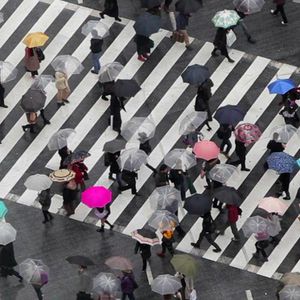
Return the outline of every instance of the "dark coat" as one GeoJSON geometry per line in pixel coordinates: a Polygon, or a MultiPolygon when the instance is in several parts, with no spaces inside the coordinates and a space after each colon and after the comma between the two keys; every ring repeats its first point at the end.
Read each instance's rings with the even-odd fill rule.
{"type": "Polygon", "coordinates": [[[51,202],[51,198],[52,196],[50,192],[50,189],[45,190],[41,191],[38,195],[38,200],[41,205],[42,205],[42,210],[48,210],[50,208],[51,202]]]}
{"type": "Polygon", "coordinates": [[[145,259],[149,259],[151,256],[151,246],[146,244],[142,244],[138,242],[137,241],[135,248],[135,250],[134,250],[137,255],[138,251],[140,251],[141,257],[145,259]]]}
{"type": "Polygon", "coordinates": [[[4,105],[4,99],[5,89],[1,83],[0,84],[0,105],[4,105]]]}
{"type": "Polygon", "coordinates": [[[110,172],[116,174],[120,172],[120,168],[117,162],[118,157],[120,156],[120,152],[115,152],[117,153],[107,153],[106,156],[107,154],[107,159],[110,166],[110,172]]]}
{"type": "Polygon", "coordinates": [[[167,172],[163,172],[159,171],[156,175],[155,173],[155,183],[156,187],[160,187],[162,186],[169,185],[169,179],[168,174],[167,172]]]}
{"type": "Polygon", "coordinates": [[[218,28],[215,36],[214,41],[213,43],[216,48],[220,49],[222,54],[223,54],[224,51],[227,51],[227,44],[226,29],[222,28],[218,28]]]}
{"type": "Polygon", "coordinates": [[[12,268],[16,266],[17,266],[17,262],[16,262],[14,254],[14,250],[13,243],[10,243],[4,246],[0,245],[0,266],[3,267],[12,268]]]}
{"type": "Polygon", "coordinates": [[[145,141],[144,143],[140,143],[139,149],[142,150],[148,155],[151,153],[152,149],[151,145],[150,144],[149,140],[145,141]]]}
{"type": "Polygon", "coordinates": [[[58,150],[58,153],[61,158],[60,167],[60,169],[64,168],[64,164],[63,163],[64,161],[71,152],[68,148],[67,146],[64,147],[58,150]]]}
{"type": "Polygon", "coordinates": [[[182,170],[178,170],[172,169],[170,171],[169,178],[172,183],[174,183],[174,185],[182,185],[184,182],[184,175],[182,170]]]}
{"type": "Polygon", "coordinates": [[[102,51],[103,39],[98,39],[92,38],[90,42],[90,49],[92,53],[100,53],[102,51]]]}
{"type": "Polygon", "coordinates": [[[271,140],[267,145],[267,149],[271,150],[270,151],[270,154],[274,152],[283,152],[285,148],[283,147],[282,143],[278,142],[274,141],[276,140],[271,140]]]}
{"type": "Polygon", "coordinates": [[[246,149],[245,144],[237,140],[235,140],[235,144],[236,146],[235,150],[236,154],[240,157],[245,157],[246,155],[246,149]]]}
{"type": "Polygon", "coordinates": [[[217,133],[217,135],[220,139],[225,140],[229,139],[231,137],[233,129],[227,125],[222,124],[218,130],[217,133]]]}
{"type": "Polygon", "coordinates": [[[103,13],[111,17],[117,18],[119,14],[118,9],[118,5],[117,0],[105,0],[104,6],[104,10],[103,13]]]}
{"type": "Polygon", "coordinates": [[[124,170],[122,170],[122,180],[123,180],[129,185],[135,185],[137,176],[137,173],[132,171],[124,170]]]}
{"type": "Polygon", "coordinates": [[[150,53],[151,49],[153,46],[153,41],[148,37],[140,35],[136,35],[134,38],[134,42],[136,43],[137,49],[138,54],[141,55],[145,54],[150,53]]]}
{"type": "Polygon", "coordinates": [[[132,273],[125,273],[121,279],[121,289],[123,293],[128,294],[133,293],[133,292],[135,288],[135,281],[134,277],[132,273]]]}

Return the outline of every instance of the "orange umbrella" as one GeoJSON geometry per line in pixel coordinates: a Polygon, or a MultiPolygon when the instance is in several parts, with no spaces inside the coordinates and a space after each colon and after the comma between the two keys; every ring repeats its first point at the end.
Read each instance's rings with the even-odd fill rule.
{"type": "Polygon", "coordinates": [[[27,47],[31,48],[43,46],[49,38],[47,35],[42,32],[35,32],[29,34],[24,38],[23,42],[27,47]]]}
{"type": "Polygon", "coordinates": [[[213,142],[208,140],[203,140],[196,143],[193,148],[193,151],[196,157],[202,159],[206,160],[206,161],[217,158],[220,152],[220,148],[213,142]]]}

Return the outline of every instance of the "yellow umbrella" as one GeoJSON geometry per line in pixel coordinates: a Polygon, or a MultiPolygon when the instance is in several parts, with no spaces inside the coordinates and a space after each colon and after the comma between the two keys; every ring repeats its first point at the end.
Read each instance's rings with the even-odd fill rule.
{"type": "Polygon", "coordinates": [[[23,42],[27,47],[31,48],[43,46],[49,38],[47,35],[42,32],[35,32],[29,34],[24,38],[23,42]]]}

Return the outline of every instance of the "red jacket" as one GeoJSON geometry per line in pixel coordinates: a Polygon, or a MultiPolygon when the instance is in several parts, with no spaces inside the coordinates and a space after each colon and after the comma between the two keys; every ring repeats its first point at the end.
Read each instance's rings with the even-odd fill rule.
{"type": "Polygon", "coordinates": [[[226,206],[228,210],[228,222],[232,224],[232,223],[236,223],[238,219],[239,214],[238,213],[238,207],[234,205],[231,205],[227,204],[226,206]]]}

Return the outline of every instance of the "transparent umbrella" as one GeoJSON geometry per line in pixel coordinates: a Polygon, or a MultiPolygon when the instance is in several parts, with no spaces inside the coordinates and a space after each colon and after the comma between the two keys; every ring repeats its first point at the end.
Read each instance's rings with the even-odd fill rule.
{"type": "Polygon", "coordinates": [[[31,259],[29,258],[19,264],[19,272],[26,282],[33,284],[41,285],[48,281],[49,272],[49,268],[41,261],[43,260],[31,259]]]}
{"type": "Polygon", "coordinates": [[[300,298],[300,286],[292,285],[286,285],[279,293],[279,299],[282,300],[299,300],[300,298]]]}
{"type": "Polygon", "coordinates": [[[166,210],[156,210],[151,216],[148,221],[148,225],[153,228],[155,229],[159,229],[161,231],[169,230],[173,230],[179,223],[178,217],[172,213],[166,210]]]}
{"type": "Polygon", "coordinates": [[[174,149],[168,153],[165,157],[164,159],[164,163],[168,166],[173,169],[177,169],[185,171],[189,169],[197,164],[195,156],[190,152],[185,149],[174,149]]]}
{"type": "Polygon", "coordinates": [[[64,129],[62,129],[58,131],[54,134],[52,136],[49,140],[48,145],[49,150],[58,150],[66,146],[67,146],[68,141],[72,135],[73,135],[76,133],[74,129],[68,128],[64,129]]]}
{"type": "Polygon", "coordinates": [[[234,166],[227,164],[218,164],[212,168],[209,172],[209,175],[212,180],[225,184],[232,175],[237,172],[237,168],[234,166]]]}
{"type": "Polygon", "coordinates": [[[101,67],[99,74],[99,82],[103,83],[113,81],[115,80],[124,67],[123,65],[122,65],[118,62],[112,62],[101,67]]]}
{"type": "Polygon", "coordinates": [[[121,169],[126,169],[124,170],[132,171],[139,170],[142,165],[147,163],[147,158],[148,158],[147,154],[143,151],[138,149],[132,148],[131,149],[127,149],[122,152],[117,161],[121,169]]]}
{"type": "Polygon", "coordinates": [[[263,0],[234,0],[233,3],[234,6],[237,10],[246,14],[251,14],[256,13],[261,11],[265,3],[265,1],[263,0]]]}
{"type": "Polygon", "coordinates": [[[120,291],[120,281],[114,274],[101,272],[93,279],[93,291],[97,294],[99,295],[106,294],[110,295],[120,291]]]}
{"type": "Polygon", "coordinates": [[[284,143],[284,144],[288,143],[288,142],[294,134],[298,131],[298,135],[299,133],[299,132],[296,127],[293,126],[289,124],[285,125],[277,126],[273,128],[272,128],[271,132],[270,137],[274,139],[275,136],[276,143],[277,142],[284,143]]]}
{"type": "Polygon", "coordinates": [[[269,226],[270,224],[268,220],[262,217],[258,216],[252,216],[254,217],[249,217],[244,224],[242,228],[244,234],[248,239],[252,234],[267,233],[268,235],[269,226]]]}
{"type": "Polygon", "coordinates": [[[179,129],[179,133],[182,135],[186,135],[197,130],[199,126],[201,126],[203,123],[207,118],[207,112],[200,112],[196,111],[189,114],[181,121],[179,129]]]}
{"type": "Polygon", "coordinates": [[[30,89],[39,90],[44,90],[49,83],[55,81],[54,77],[51,75],[41,75],[37,77],[36,77],[33,82],[30,88],[30,89]]]}
{"type": "Polygon", "coordinates": [[[18,71],[15,66],[10,63],[11,62],[0,61],[0,82],[3,83],[5,83],[14,80],[17,76],[18,71]]]}
{"type": "Polygon", "coordinates": [[[165,295],[174,294],[182,287],[182,285],[179,278],[176,277],[169,274],[164,274],[158,276],[152,281],[151,286],[152,291],[157,293],[161,295],[165,295]]]}
{"type": "Polygon", "coordinates": [[[42,174],[36,174],[28,177],[24,183],[25,187],[28,189],[36,191],[41,191],[49,189],[51,187],[52,183],[51,179],[46,175],[42,174]]]}
{"type": "Polygon", "coordinates": [[[109,27],[100,21],[96,20],[91,20],[86,23],[83,26],[80,32],[86,36],[90,34],[91,33],[93,38],[98,38],[102,39],[108,36],[109,36],[109,27]]]}
{"type": "Polygon", "coordinates": [[[15,241],[17,232],[14,228],[10,223],[2,222],[0,222],[0,245],[6,245],[14,241],[15,241]]]}
{"type": "Polygon", "coordinates": [[[51,63],[51,64],[55,71],[63,72],[69,76],[73,74],[80,74],[83,70],[84,68],[79,59],[73,56],[69,55],[58,55],[51,63]]]}

